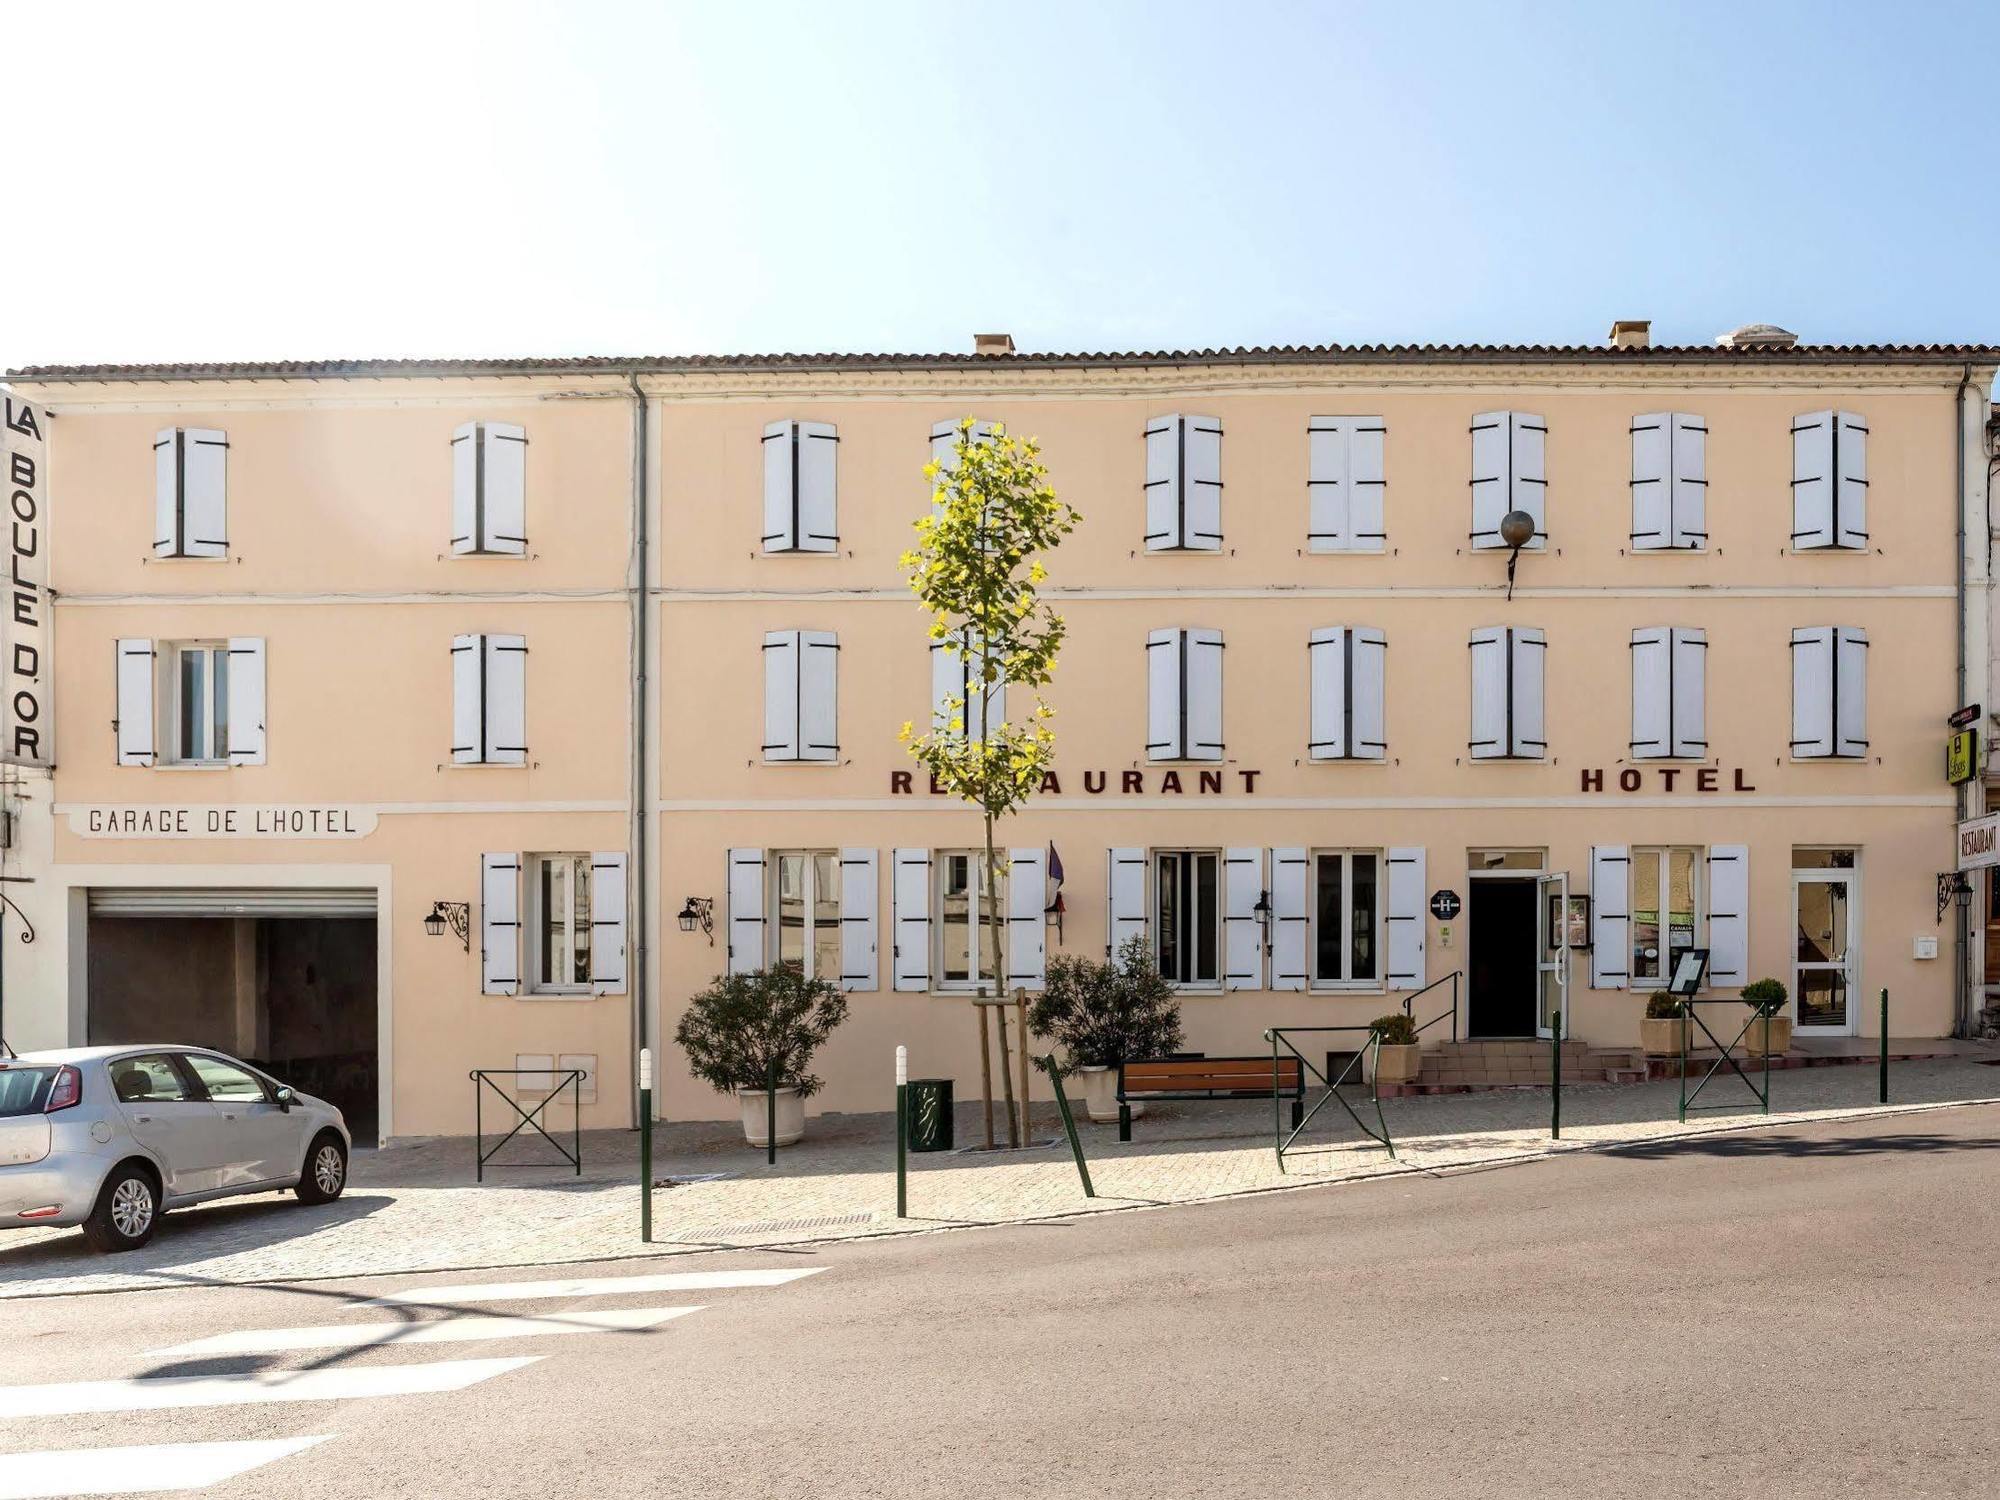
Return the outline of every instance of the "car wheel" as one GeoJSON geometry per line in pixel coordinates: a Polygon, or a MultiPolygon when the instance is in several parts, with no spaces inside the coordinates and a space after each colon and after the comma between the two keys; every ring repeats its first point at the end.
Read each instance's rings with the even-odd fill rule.
{"type": "Polygon", "coordinates": [[[107,1253],[137,1249],[152,1239],[161,1214],[158,1184],[149,1172],[134,1163],[125,1163],[113,1170],[104,1183],[93,1211],[80,1227],[93,1249],[107,1253]]]}
{"type": "Polygon", "coordinates": [[[337,1200],[342,1194],[346,1184],[348,1165],[348,1151],[338,1135],[329,1130],[316,1137],[309,1149],[295,1193],[300,1201],[307,1204],[324,1204],[337,1200]]]}

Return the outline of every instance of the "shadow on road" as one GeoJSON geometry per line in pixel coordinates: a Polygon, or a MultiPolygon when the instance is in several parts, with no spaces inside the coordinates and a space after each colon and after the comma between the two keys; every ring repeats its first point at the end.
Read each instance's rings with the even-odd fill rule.
{"type": "Polygon", "coordinates": [[[1966,1138],[1920,1133],[1821,1138],[1784,1134],[1733,1134],[1620,1145],[1608,1148],[1613,1155],[1641,1158],[1661,1158],[1703,1155],[1721,1158],[1844,1158],[1890,1154],[1903,1155],[1954,1153],[2000,1149],[2000,1138],[1966,1138]]]}

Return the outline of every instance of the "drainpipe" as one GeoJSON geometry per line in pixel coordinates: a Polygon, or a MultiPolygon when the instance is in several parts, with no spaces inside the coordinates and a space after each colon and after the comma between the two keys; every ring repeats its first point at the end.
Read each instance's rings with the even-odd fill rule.
{"type": "MultiPolygon", "coordinates": [[[[1968,703],[1968,665],[1966,643],[1969,624],[1966,557],[1965,398],[1972,376],[1971,365],[1965,364],[1954,397],[1956,521],[1957,699],[1953,708],[1968,703]]],[[[1961,907],[1954,901],[1955,1036],[1968,1037],[1973,1033],[1971,1006],[1972,988],[1967,970],[1969,907],[1961,907]]],[[[1954,833],[1951,847],[1956,851],[1956,824],[1964,820],[1967,795],[1964,787],[1954,788],[1954,833]]]]}
{"type": "Polygon", "coordinates": [[[648,883],[647,720],[649,519],[647,494],[648,414],[646,399],[636,371],[627,373],[633,399],[632,554],[629,588],[631,624],[631,810],[629,876],[632,897],[627,979],[632,1001],[634,1078],[633,1095],[635,1127],[643,1129],[651,1123],[641,1119],[636,1068],[640,1050],[649,1045],[647,983],[652,905],[648,883]]]}

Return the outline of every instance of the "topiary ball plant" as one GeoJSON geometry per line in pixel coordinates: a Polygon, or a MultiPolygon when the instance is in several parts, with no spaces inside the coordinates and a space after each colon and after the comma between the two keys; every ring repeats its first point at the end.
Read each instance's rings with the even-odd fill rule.
{"type": "Polygon", "coordinates": [[[1776,1002],[1776,1006],[1768,1004],[1763,1008],[1772,1013],[1788,999],[1788,989],[1779,979],[1766,977],[1754,981],[1744,986],[1739,997],[1746,1006],[1756,1006],[1763,1002],[1776,1002]]]}
{"type": "Polygon", "coordinates": [[[1645,1014],[1645,1018],[1650,1020],[1675,1019],[1681,1015],[1681,1002],[1667,990],[1660,989],[1652,992],[1648,998],[1645,1014]]]}
{"type": "Polygon", "coordinates": [[[798,963],[783,963],[768,969],[715,977],[707,988],[693,996],[676,1029],[675,1040],[686,1054],[692,1074],[720,1092],[765,1088],[775,1069],[777,1086],[795,1088],[807,1098],[823,1087],[823,1080],[807,1071],[812,1056],[848,1014],[848,998],[827,980],[805,977],[798,963]]]}
{"type": "Polygon", "coordinates": [[[1370,1029],[1383,1045],[1412,1045],[1417,1043],[1417,1029],[1411,1017],[1398,1012],[1379,1017],[1370,1023],[1370,1029]]]}

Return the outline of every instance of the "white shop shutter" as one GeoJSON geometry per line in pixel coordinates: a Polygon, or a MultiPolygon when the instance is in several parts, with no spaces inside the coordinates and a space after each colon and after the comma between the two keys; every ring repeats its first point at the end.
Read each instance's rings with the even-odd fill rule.
{"type": "Polygon", "coordinates": [[[1538,415],[1504,411],[1477,413],[1472,421],[1472,523],[1470,537],[1475,549],[1501,548],[1500,521],[1511,509],[1523,510],[1535,520],[1534,535],[1525,550],[1541,550],[1546,539],[1545,421],[1538,415]]]}
{"type": "Polygon", "coordinates": [[[895,848],[892,856],[893,988],[900,992],[921,992],[929,989],[931,870],[932,856],[928,849],[895,848]]]}
{"type": "Polygon", "coordinates": [[[470,555],[480,551],[479,483],[480,477],[479,422],[466,422],[454,428],[451,439],[452,469],[452,506],[450,550],[453,555],[470,555]]]}
{"type": "Polygon", "coordinates": [[[1749,858],[1747,845],[1715,845],[1708,852],[1708,933],[1710,953],[1708,983],[1714,987],[1727,988],[1740,987],[1748,981],[1749,858]]]}
{"type": "Polygon", "coordinates": [[[155,555],[165,557],[179,555],[182,530],[180,505],[182,448],[181,433],[176,427],[156,431],[153,447],[155,462],[156,508],[153,548],[155,555]]]}
{"type": "Polygon", "coordinates": [[[1796,627],[1791,634],[1792,689],[1792,723],[1790,750],[1795,758],[1823,758],[1835,755],[1835,727],[1834,718],[1835,626],[1796,627]]]}
{"type": "Polygon", "coordinates": [[[1270,988],[1275,991],[1304,991],[1309,985],[1308,955],[1310,867],[1308,851],[1302,847],[1282,847],[1272,849],[1271,894],[1273,917],[1270,988]]]}
{"type": "Polygon", "coordinates": [[[1391,991],[1420,991],[1425,985],[1426,914],[1425,881],[1426,850],[1421,846],[1391,847],[1387,852],[1387,962],[1386,988],[1391,991]]]}
{"type": "Polygon", "coordinates": [[[485,686],[484,760],[489,764],[518,766],[527,764],[525,724],[526,702],[526,647],[524,635],[489,634],[483,637],[485,686]]]}
{"type": "Polygon", "coordinates": [[[1835,486],[1834,545],[1842,548],[1865,549],[1869,538],[1867,526],[1867,423],[1859,415],[1842,411],[1834,415],[1834,462],[1835,486]]]}
{"type": "Polygon", "coordinates": [[[1706,756],[1708,749],[1705,725],[1705,680],[1707,645],[1705,629],[1677,627],[1671,631],[1671,710],[1670,749],[1674,758],[1699,759],[1706,756]]]}
{"type": "Polygon", "coordinates": [[[754,973],[763,967],[766,944],[765,931],[766,856],[764,850],[756,848],[731,848],[728,855],[727,889],[727,973],[734,975],[754,973]]]}
{"type": "Polygon", "coordinates": [[[593,995],[624,994],[627,983],[627,920],[628,856],[624,851],[592,853],[591,858],[591,924],[590,975],[593,995]]]}
{"type": "Polygon", "coordinates": [[[481,944],[482,994],[511,996],[520,992],[519,948],[519,899],[520,855],[511,852],[481,854],[481,944]]]}
{"type": "Polygon", "coordinates": [[[1264,892],[1262,848],[1232,848],[1225,850],[1224,912],[1225,958],[1224,989],[1261,989],[1263,977],[1263,944],[1255,909],[1264,892]]]}
{"type": "Polygon", "coordinates": [[[267,757],[266,707],[266,647],[262,638],[231,638],[228,643],[227,755],[230,765],[265,764],[267,757]]]}
{"type": "Polygon", "coordinates": [[[525,492],[527,439],[524,427],[509,423],[485,422],[480,424],[483,479],[481,502],[480,551],[492,554],[522,556],[526,554],[525,492]]]}
{"type": "Polygon", "coordinates": [[[1221,631],[1209,629],[1191,629],[1185,632],[1185,684],[1184,753],[1187,760],[1218,762],[1224,758],[1223,714],[1223,639],[1221,631]]]}
{"type": "Polygon", "coordinates": [[[221,430],[190,428],[182,430],[182,486],[180,554],[188,557],[221,558],[227,556],[226,460],[228,445],[226,434],[221,430]]]}
{"type": "Polygon", "coordinates": [[[1792,546],[1799,550],[1837,546],[1834,518],[1834,412],[1827,410],[1796,416],[1792,425],[1794,458],[1792,546]]]}
{"type": "Polygon", "coordinates": [[[117,764],[124,766],[152,766],[155,762],[155,739],[156,717],[154,707],[156,660],[154,644],[150,639],[119,639],[116,644],[116,679],[117,713],[115,736],[117,764]]]}
{"type": "Polygon", "coordinates": [[[1043,848],[1011,848],[1007,875],[1008,925],[1008,985],[1037,989],[1044,988],[1046,976],[1046,854],[1043,848]]]}
{"type": "Polygon", "coordinates": [[[1147,757],[1154,761],[1177,760],[1185,756],[1184,668],[1185,632],[1175,628],[1150,632],[1146,649],[1147,677],[1147,757]]]}
{"type": "Polygon", "coordinates": [[[1682,550],[1705,550],[1708,537],[1706,522],[1706,420],[1697,414],[1675,413],[1671,415],[1672,435],[1672,454],[1671,547],[1682,550]]]}
{"type": "Polygon", "coordinates": [[[878,851],[873,848],[844,848],[839,851],[841,871],[842,970],[840,987],[846,992],[879,990],[878,952],[878,851]]]}
{"type": "Polygon", "coordinates": [[[1590,987],[1594,989],[1625,989],[1629,981],[1629,886],[1630,858],[1627,846],[1592,846],[1590,853],[1591,930],[1590,987]]]}
{"type": "Polygon", "coordinates": [[[1313,630],[1309,638],[1309,759],[1319,761],[1346,759],[1349,750],[1347,685],[1348,679],[1347,630],[1341,626],[1313,630]]]}
{"type": "Polygon", "coordinates": [[[1220,505],[1222,484],[1220,468],[1221,423],[1215,417],[1174,415],[1150,419],[1145,428],[1146,470],[1146,548],[1150,551],[1179,550],[1218,551],[1221,545],[1220,505]]]}
{"type": "Polygon", "coordinates": [[[798,759],[815,762],[832,762],[838,760],[837,711],[837,638],[833,632],[806,630],[798,632],[798,759]]]}
{"type": "Polygon", "coordinates": [[[1672,725],[1672,631],[1665,627],[1650,627],[1633,630],[1630,645],[1631,663],[1632,730],[1629,750],[1635,758],[1666,758],[1673,754],[1672,725]]]}
{"type": "Polygon", "coordinates": [[[1148,930],[1146,903],[1147,875],[1145,850],[1140,848],[1110,848],[1108,852],[1107,875],[1107,957],[1115,960],[1125,944],[1135,937],[1144,938],[1148,930]]]}
{"type": "Polygon", "coordinates": [[[1834,701],[1833,724],[1835,740],[1834,755],[1842,757],[1864,757],[1869,746],[1866,728],[1867,635],[1863,629],[1837,626],[1834,631],[1834,701]]]}

